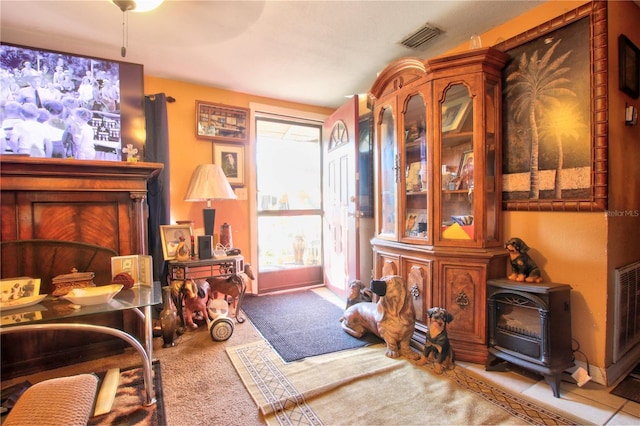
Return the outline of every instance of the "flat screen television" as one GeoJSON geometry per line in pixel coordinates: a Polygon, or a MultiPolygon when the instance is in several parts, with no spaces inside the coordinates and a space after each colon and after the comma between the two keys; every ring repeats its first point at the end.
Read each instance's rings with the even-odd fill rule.
{"type": "Polygon", "coordinates": [[[0,141],[0,153],[59,158],[89,159],[119,161],[126,159],[123,148],[137,149],[138,158],[144,159],[145,130],[143,65],[79,55],[5,43],[0,43],[0,141]]]}

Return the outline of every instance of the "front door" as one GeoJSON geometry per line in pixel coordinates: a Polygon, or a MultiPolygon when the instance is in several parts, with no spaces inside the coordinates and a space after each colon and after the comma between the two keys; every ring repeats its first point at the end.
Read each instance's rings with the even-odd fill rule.
{"type": "Polygon", "coordinates": [[[358,162],[359,116],[358,97],[354,96],[351,100],[334,112],[324,123],[323,132],[323,213],[325,285],[339,295],[346,296],[349,282],[360,278],[360,271],[359,218],[360,212],[358,188],[359,174],[358,162]]]}

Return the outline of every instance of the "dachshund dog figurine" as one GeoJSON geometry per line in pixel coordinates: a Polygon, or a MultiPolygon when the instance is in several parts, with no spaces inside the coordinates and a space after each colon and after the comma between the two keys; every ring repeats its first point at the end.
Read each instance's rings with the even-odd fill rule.
{"type": "Polygon", "coordinates": [[[355,280],[350,283],[349,290],[350,288],[350,293],[347,298],[346,305],[345,309],[355,304],[363,302],[372,302],[372,295],[371,290],[365,288],[365,285],[359,280],[355,280]]]}
{"type": "Polygon", "coordinates": [[[385,355],[391,358],[402,356],[414,361],[422,360],[422,355],[410,349],[410,343],[415,327],[415,310],[411,296],[402,277],[393,275],[385,277],[378,281],[374,281],[378,287],[382,283],[386,283],[386,288],[384,292],[376,292],[376,294],[383,293],[378,302],[363,302],[355,304],[346,309],[340,320],[343,330],[358,339],[368,332],[373,333],[384,340],[387,346],[385,355]]]}
{"type": "Polygon", "coordinates": [[[437,374],[441,374],[446,369],[450,370],[455,368],[454,352],[450,344],[446,328],[447,324],[453,320],[453,316],[443,308],[437,307],[433,307],[427,311],[428,319],[428,330],[426,335],[425,348],[424,353],[427,361],[434,363],[434,369],[437,374]]]}
{"type": "Polygon", "coordinates": [[[508,279],[520,282],[539,283],[543,281],[540,270],[536,264],[527,253],[530,249],[523,240],[517,237],[509,239],[504,246],[508,250],[512,269],[512,273],[508,277],[508,279]]]}

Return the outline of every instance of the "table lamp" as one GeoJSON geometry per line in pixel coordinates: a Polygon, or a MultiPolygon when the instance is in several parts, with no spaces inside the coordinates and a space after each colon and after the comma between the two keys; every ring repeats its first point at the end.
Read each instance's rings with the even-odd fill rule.
{"type": "Polygon", "coordinates": [[[188,189],[184,201],[207,201],[207,206],[203,211],[205,235],[214,236],[215,213],[215,209],[211,208],[211,200],[233,199],[237,198],[226,177],[221,167],[216,164],[202,164],[197,167],[192,175],[188,189]]]}

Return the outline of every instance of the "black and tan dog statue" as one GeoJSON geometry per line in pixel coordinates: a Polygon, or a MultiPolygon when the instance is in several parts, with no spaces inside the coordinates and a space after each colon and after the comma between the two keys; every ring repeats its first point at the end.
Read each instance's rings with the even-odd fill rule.
{"type": "Polygon", "coordinates": [[[362,281],[358,280],[355,280],[351,282],[349,287],[350,291],[349,295],[347,297],[346,305],[346,309],[355,304],[363,302],[372,302],[372,294],[371,290],[367,289],[362,281]]]}
{"type": "Polygon", "coordinates": [[[427,362],[434,362],[434,370],[437,374],[441,374],[445,369],[450,370],[455,368],[455,361],[454,352],[450,344],[446,328],[448,323],[452,321],[453,317],[446,309],[438,307],[434,307],[427,310],[428,322],[428,330],[426,334],[425,347],[424,354],[427,362]]]}
{"type": "Polygon", "coordinates": [[[506,242],[505,247],[508,250],[512,269],[512,273],[508,275],[508,279],[520,282],[539,283],[543,281],[540,270],[536,264],[527,253],[530,249],[525,242],[519,238],[515,237],[510,239],[506,242]]]}
{"type": "Polygon", "coordinates": [[[346,309],[340,320],[344,331],[358,339],[368,332],[373,333],[384,340],[387,346],[385,355],[391,358],[402,356],[414,361],[422,360],[422,355],[410,349],[410,342],[414,332],[415,324],[415,310],[411,296],[402,277],[395,275],[372,281],[372,291],[381,296],[378,302],[363,302],[355,304],[346,309]]]}

